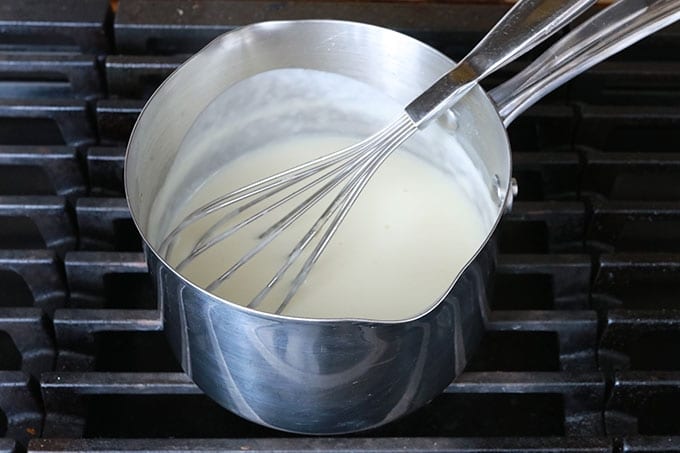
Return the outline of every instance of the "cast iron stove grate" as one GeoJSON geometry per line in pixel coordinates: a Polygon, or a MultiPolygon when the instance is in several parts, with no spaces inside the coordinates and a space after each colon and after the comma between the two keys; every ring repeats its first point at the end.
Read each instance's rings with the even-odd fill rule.
{"type": "Polygon", "coordinates": [[[245,421],[216,406],[182,373],[165,340],[148,279],[139,238],[132,225],[122,193],[123,148],[141,106],[163,78],[210,39],[241,24],[263,20],[318,17],[360,20],[396,28],[423,39],[454,57],[460,57],[506,9],[507,5],[423,2],[373,2],[121,0],[116,14],[106,0],[3,0],[0,11],[0,451],[282,451],[532,451],[537,452],[680,451],[680,130],[680,27],[674,26],[573,81],[516,121],[510,131],[520,195],[501,227],[499,260],[489,330],[468,369],[426,408],[383,428],[350,436],[311,438],[272,431],[245,421]]]}

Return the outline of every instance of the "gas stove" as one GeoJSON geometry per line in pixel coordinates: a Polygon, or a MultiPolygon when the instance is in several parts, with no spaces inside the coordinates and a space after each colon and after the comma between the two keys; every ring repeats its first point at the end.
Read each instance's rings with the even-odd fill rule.
{"type": "MultiPolygon", "coordinates": [[[[165,339],[137,233],[131,221],[123,193],[122,172],[125,144],[140,109],[158,84],[183,61],[217,35],[244,24],[273,19],[331,18],[356,20],[394,28],[426,41],[455,59],[461,57],[507,9],[507,5],[475,2],[337,1],[121,0],[115,13],[106,0],[4,0],[0,8],[0,452],[47,451],[348,451],[647,452],[680,451],[680,42],[680,26],[668,28],[569,83],[515,121],[510,129],[514,170],[520,190],[511,213],[504,218],[498,239],[499,255],[488,330],[465,372],[428,406],[386,427],[349,436],[306,437],[277,432],[245,421],[214,404],[183,374],[165,339]]],[[[518,68],[521,62],[487,82],[492,86],[518,68]]]]}

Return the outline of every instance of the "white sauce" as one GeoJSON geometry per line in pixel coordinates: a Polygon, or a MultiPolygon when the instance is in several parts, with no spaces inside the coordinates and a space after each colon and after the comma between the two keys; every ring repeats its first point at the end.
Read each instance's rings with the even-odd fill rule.
{"type": "MultiPolygon", "coordinates": [[[[474,164],[452,135],[434,125],[428,128],[428,135],[419,133],[405,145],[412,153],[399,148],[383,165],[371,180],[304,284],[282,314],[299,317],[399,320],[413,317],[429,309],[445,295],[454,279],[482,244],[491,228],[495,208],[474,164]],[[436,167],[427,160],[439,161],[444,153],[448,156],[436,167]],[[425,154],[421,149],[432,148],[434,142],[438,149],[425,154]]],[[[245,154],[218,162],[225,145],[225,125],[215,121],[215,117],[224,118],[234,95],[226,92],[200,115],[187,137],[152,209],[150,224],[155,226],[155,245],[191,211],[229,191],[297,164],[355,143],[357,136],[333,132],[299,131],[294,135],[259,144],[245,154]],[[205,177],[196,179],[197,167],[205,177]]],[[[214,291],[219,297],[246,306],[268,282],[296,244],[332,199],[328,196],[214,291]]],[[[297,205],[296,200],[257,221],[198,257],[182,270],[182,274],[199,286],[206,287],[257,243],[257,236],[297,205]]],[[[316,101],[321,94],[329,94],[328,83],[338,88],[338,77],[314,71],[285,70],[269,73],[269,97],[280,107],[282,82],[301,107],[284,110],[296,118],[309,109],[293,91],[303,77],[305,94],[316,101]]],[[[190,227],[180,235],[167,260],[174,267],[188,254],[195,243],[222,215],[216,213],[190,227]]],[[[386,124],[391,117],[384,112],[400,111],[398,104],[389,103],[363,85],[343,78],[342,83],[361,85],[349,87],[361,98],[373,95],[370,111],[377,112],[376,124],[386,124]]],[[[303,255],[257,308],[269,312],[275,312],[307,254],[303,255]]],[[[317,104],[311,107],[316,119],[325,115],[317,104]]],[[[242,119],[247,117],[247,99],[241,99],[242,119]]],[[[353,118],[358,112],[355,100],[349,109],[353,118]]],[[[262,79],[249,88],[263,87],[262,79]]],[[[246,135],[246,124],[236,136],[246,135]]],[[[235,221],[255,212],[250,210],[235,221]]],[[[348,93],[346,86],[336,92],[348,93]]]]}

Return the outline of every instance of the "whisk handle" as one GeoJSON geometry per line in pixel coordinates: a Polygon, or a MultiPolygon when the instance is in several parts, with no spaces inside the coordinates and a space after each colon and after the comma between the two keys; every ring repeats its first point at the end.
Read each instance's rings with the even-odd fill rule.
{"type": "Polygon", "coordinates": [[[505,125],[509,125],[516,117],[550,92],[595,65],[653,33],[675,22],[680,20],[680,0],[619,0],[576,28],[545,52],[524,70],[509,80],[489,92],[505,125]]]}
{"type": "Polygon", "coordinates": [[[453,69],[442,77],[406,107],[406,112],[417,127],[422,128],[454,104],[480,80],[535,47],[594,4],[597,0],[519,0],[501,19],[470,53],[463,58],[453,69]]]}

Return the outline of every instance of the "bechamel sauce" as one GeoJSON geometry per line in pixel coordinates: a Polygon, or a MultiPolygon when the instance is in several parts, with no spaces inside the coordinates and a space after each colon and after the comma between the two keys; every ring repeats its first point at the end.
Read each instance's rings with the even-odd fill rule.
{"type": "MultiPolygon", "coordinates": [[[[399,149],[390,156],[370,181],[302,287],[282,314],[310,318],[343,318],[385,320],[399,320],[413,317],[427,310],[445,294],[453,280],[481,245],[489,231],[489,209],[482,209],[469,194],[485,191],[480,181],[471,182],[475,176],[460,147],[449,135],[447,152],[461,153],[452,160],[466,170],[455,177],[412,153],[399,149]]],[[[161,225],[166,233],[191,211],[229,191],[297,164],[355,143],[357,137],[334,133],[304,133],[264,144],[218,168],[203,181],[187,191],[180,180],[188,173],[183,168],[169,174],[162,194],[155,202],[167,205],[175,187],[184,187],[185,199],[174,211],[154,205],[151,219],[161,225]]],[[[225,299],[246,306],[269,281],[294,246],[333,198],[327,197],[284,232],[214,292],[225,299]]],[[[182,274],[199,286],[206,287],[257,243],[257,236],[296,205],[289,202],[198,257],[182,270],[182,274]]],[[[221,216],[218,212],[190,227],[181,234],[167,259],[171,265],[177,265],[189,252],[192,246],[221,216]]],[[[257,309],[273,313],[289,288],[290,282],[306,257],[305,252],[257,309]]],[[[209,140],[204,129],[197,140],[209,140]]],[[[244,214],[234,220],[246,218],[244,214]]]]}

